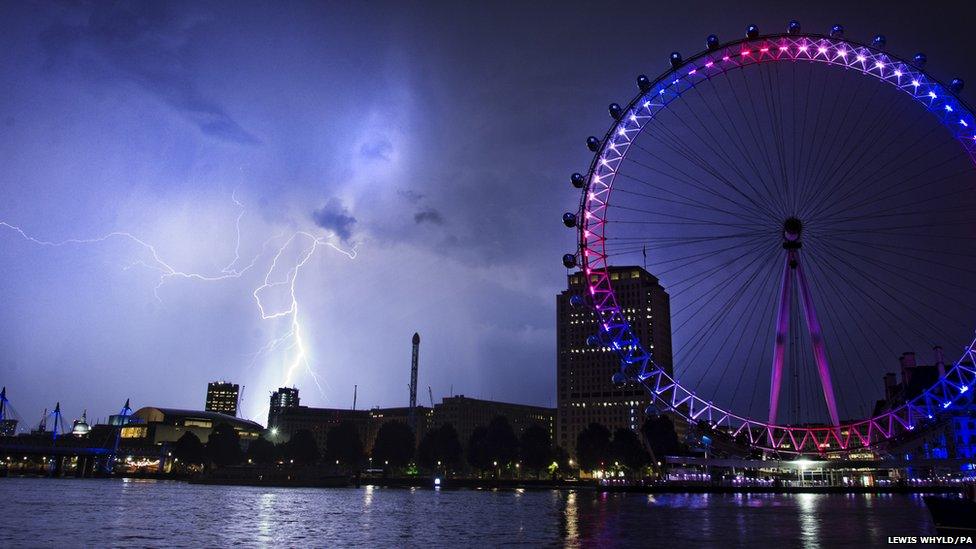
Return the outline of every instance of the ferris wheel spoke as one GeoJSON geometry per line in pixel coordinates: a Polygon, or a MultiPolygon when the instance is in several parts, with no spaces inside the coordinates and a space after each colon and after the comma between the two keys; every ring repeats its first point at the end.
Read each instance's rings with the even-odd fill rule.
{"type": "MultiPolygon", "coordinates": [[[[684,171],[674,167],[671,163],[635,142],[632,146],[635,150],[641,151],[649,156],[654,160],[674,169],[683,175],[685,179],[679,179],[679,181],[696,189],[747,211],[752,215],[759,217],[768,217],[768,212],[764,212],[761,208],[755,208],[737,201],[727,194],[720,193],[684,171]]],[[[628,156],[624,160],[653,172],[659,173],[668,177],[674,177],[659,170],[650,165],[628,156]]]]}
{"type": "MultiPolygon", "coordinates": [[[[771,265],[766,264],[764,269],[757,269],[734,290],[722,304],[718,311],[710,314],[710,321],[689,338],[693,346],[687,351],[683,355],[689,368],[695,367],[699,372],[696,380],[689,384],[696,392],[700,390],[703,379],[710,374],[716,363],[719,354],[729,357],[719,350],[730,348],[728,343],[732,335],[738,331],[729,329],[721,330],[726,334],[721,342],[714,342],[713,337],[718,330],[723,327],[740,305],[745,302],[747,308],[755,303],[741,299],[757,279],[762,281],[761,272],[765,270],[772,276],[772,270],[767,268],[771,265]],[[706,349],[712,351],[712,359],[704,366],[698,365],[708,360],[708,355],[702,356],[706,349]]],[[[741,319],[739,314],[735,319],[741,319]]],[[[740,340],[743,334],[739,332],[740,340]]]]}
{"type": "MultiPolygon", "coordinates": [[[[868,284],[872,286],[882,293],[888,301],[901,306],[906,312],[935,333],[948,340],[948,334],[938,327],[927,317],[918,313],[916,309],[908,306],[895,295],[900,291],[889,283],[882,282],[877,278],[872,276],[849,261],[828,249],[824,249],[825,254],[829,255],[841,263],[848,269],[859,275],[868,284]]],[[[910,298],[923,308],[928,309],[939,316],[943,314],[928,303],[919,300],[910,293],[901,293],[910,298]]]]}
{"type": "MultiPolygon", "coordinates": [[[[819,180],[820,175],[826,166],[826,162],[821,162],[812,177],[794,183],[797,189],[794,195],[793,212],[799,212],[801,205],[808,203],[810,193],[819,187],[814,183],[819,180]]],[[[836,140],[828,139],[832,135],[836,135],[838,132],[822,131],[819,136],[814,133],[814,149],[813,158],[823,159],[828,158],[835,158],[835,154],[824,154],[824,147],[829,145],[832,150],[836,140]]],[[[835,118],[839,110],[838,106],[842,93],[834,92],[833,97],[833,102],[828,110],[829,114],[825,128],[833,128],[835,124],[835,118]]],[[[846,113],[840,117],[841,122],[845,120],[854,101],[848,101],[846,113]]],[[[860,85],[861,79],[857,79],[860,85]]]]}
{"type": "MultiPolygon", "coordinates": [[[[688,318],[673,327],[675,333],[683,331],[684,327],[693,319],[697,317],[710,303],[712,299],[731,289],[732,297],[742,290],[763,268],[767,267],[768,263],[759,265],[755,264],[747,264],[732,274],[714,284],[708,289],[701,293],[693,300],[672,315],[673,319],[699,302],[703,302],[695,310],[688,314],[688,318]],[[738,286],[732,287],[733,282],[741,277],[751,265],[754,269],[738,286]]],[[[706,330],[718,320],[718,315],[710,313],[708,322],[699,326],[692,336],[686,338],[683,344],[676,349],[675,356],[681,356],[689,345],[693,346],[696,339],[706,330]]],[[[729,306],[732,299],[728,298],[718,308],[722,310],[729,306]]],[[[766,256],[771,256],[771,252],[767,252],[766,256]]]]}
{"type": "MultiPolygon", "coordinates": [[[[724,366],[715,383],[716,387],[722,387],[731,365],[735,362],[740,366],[751,363],[747,360],[740,363],[731,359],[733,354],[725,352],[726,349],[739,349],[745,336],[754,324],[761,300],[745,300],[747,313],[735,316],[732,320],[745,329],[741,330],[725,329],[726,335],[721,344],[712,347],[712,359],[694,386],[696,390],[700,387],[702,382],[715,365],[719,358],[724,358],[724,366]],[[736,342],[732,345],[728,344],[734,334],[738,335],[736,342]]],[[[775,262],[770,262],[766,269],[765,276],[760,275],[758,279],[761,283],[755,291],[762,294],[770,290],[770,281],[775,279],[774,273],[776,266],[775,262]]],[[[744,291],[751,285],[751,281],[737,297],[737,303],[743,302],[744,291]]],[[[729,398],[734,401],[738,388],[738,383],[729,398]]],[[[759,332],[759,326],[756,326],[755,332],[759,332]]],[[[730,313],[735,311],[730,309],[730,313]]]]}
{"type": "MultiPolygon", "coordinates": [[[[863,341],[870,341],[864,333],[858,318],[850,314],[849,309],[845,318],[841,313],[834,300],[822,299],[821,302],[823,306],[819,309],[826,318],[826,326],[830,328],[829,334],[824,334],[841,343],[846,339],[846,344],[830,346],[826,347],[830,364],[836,364],[838,356],[842,358],[847,374],[847,379],[852,381],[857,392],[857,402],[867,402],[861,387],[860,378],[851,361],[851,353],[863,364],[869,364],[874,357],[864,357],[861,350],[862,346],[855,344],[852,330],[835,329],[836,327],[853,325],[861,335],[863,341]]],[[[813,276],[813,286],[819,296],[825,296],[830,295],[822,285],[818,276],[813,276]]],[[[815,274],[817,269],[810,269],[811,274],[815,274]]],[[[848,386],[842,382],[841,388],[848,386]]]]}
{"type": "MultiPolygon", "coordinates": [[[[935,185],[955,180],[961,176],[976,174],[972,166],[935,178],[926,179],[921,183],[908,188],[901,188],[898,192],[890,193],[882,197],[866,198],[854,204],[839,206],[825,215],[836,216],[852,213],[863,207],[873,205],[884,199],[891,199],[908,195],[906,204],[916,205],[926,203],[957,194],[972,193],[971,189],[965,188],[940,195],[929,195],[925,198],[920,200],[917,196],[917,192],[935,185]]],[[[919,177],[904,177],[889,187],[889,191],[902,187],[906,182],[917,181],[919,177]]],[[[858,214],[858,218],[866,214],[858,214]]],[[[825,219],[830,220],[831,216],[825,219]]],[[[970,184],[967,180],[965,184],[970,184]]],[[[918,176],[923,175],[919,172],[918,176]]]]}
{"type": "MultiPolygon", "coordinates": [[[[615,191],[646,199],[685,206],[711,213],[720,213],[735,217],[743,221],[758,223],[769,223],[765,220],[751,216],[712,206],[706,204],[699,201],[695,201],[686,199],[684,200],[662,197],[621,188],[617,188],[615,191]]],[[[650,187],[655,188],[656,186],[646,182],[639,180],[638,181],[650,187]]],[[[631,176],[630,179],[636,179],[631,176]]]]}
{"type": "MultiPolygon", "coordinates": [[[[700,155],[689,149],[681,149],[676,146],[684,142],[672,131],[662,126],[650,134],[660,143],[683,157],[690,162],[694,163],[703,171],[707,173],[759,210],[772,217],[777,217],[776,212],[768,205],[757,201],[754,197],[747,194],[700,155]],[[661,140],[658,134],[663,134],[668,140],[661,140]]],[[[754,187],[746,181],[746,185],[755,192],[754,187]]]]}
{"type": "MultiPolygon", "coordinates": [[[[745,160],[747,165],[755,176],[761,183],[765,192],[767,199],[771,201],[774,195],[771,191],[765,179],[761,174],[751,156],[739,139],[732,137],[724,120],[728,120],[731,124],[736,134],[740,134],[736,126],[734,117],[730,116],[723,102],[719,101],[719,104],[725,113],[724,117],[716,114],[710,103],[705,98],[697,86],[692,88],[696,93],[708,110],[711,117],[724,132],[728,140],[737,151],[741,159],[745,160]]],[[[736,167],[737,172],[742,179],[748,183],[749,178],[745,175],[736,167]]],[[[751,189],[757,196],[761,193],[754,187],[750,185],[751,189]]],[[[734,164],[730,160],[729,163],[734,164]]]]}
{"type": "MultiPolygon", "coordinates": [[[[841,131],[842,136],[842,146],[838,149],[841,154],[832,154],[825,157],[831,159],[828,169],[825,165],[823,171],[827,174],[810,183],[810,186],[816,189],[809,200],[810,206],[807,211],[816,211],[820,203],[833,197],[835,192],[848,181],[842,175],[858,168],[858,162],[864,158],[866,150],[876,143],[876,140],[864,139],[863,134],[873,132],[869,131],[841,131]],[[818,184],[824,181],[829,182],[825,185],[818,184]],[[851,143],[852,138],[856,140],[851,143]],[[862,139],[857,139],[859,135],[862,139]]],[[[868,111],[867,109],[860,109],[853,123],[848,127],[855,128],[864,127],[863,120],[868,111]]],[[[872,130],[878,121],[883,119],[884,113],[879,113],[867,127],[872,130]]],[[[879,90],[875,89],[868,102],[873,100],[879,90]]],[[[803,213],[805,217],[810,213],[803,213]]]]}
{"type": "MultiPolygon", "coordinates": [[[[973,212],[976,208],[970,204],[948,208],[939,206],[926,210],[917,209],[905,212],[904,208],[915,207],[932,202],[937,202],[952,197],[954,203],[958,203],[960,198],[965,198],[973,194],[972,189],[964,187],[959,189],[921,199],[910,197],[909,201],[878,210],[873,213],[857,213],[851,214],[861,207],[873,203],[864,203],[853,205],[844,211],[837,212],[836,216],[816,219],[818,223],[835,225],[850,222],[861,222],[869,220],[897,218],[903,216],[954,213],[958,212],[963,213],[973,212]]],[[[922,189],[933,182],[917,186],[916,189],[922,189]]],[[[959,174],[974,172],[970,168],[959,174]]],[[[956,177],[954,175],[939,179],[944,180],[956,177]]]]}
{"type": "MultiPolygon", "coordinates": [[[[850,281],[842,271],[830,260],[820,256],[818,263],[825,275],[820,278],[833,290],[831,294],[841,301],[847,303],[849,309],[863,316],[867,313],[872,314],[877,321],[886,325],[890,334],[894,334],[893,341],[911,341],[910,337],[898,326],[892,323],[892,319],[899,318],[882,303],[850,281]],[[861,303],[855,304],[854,299],[858,299],[861,303]]],[[[889,339],[882,336],[875,330],[873,323],[865,323],[874,330],[879,339],[875,340],[883,342],[889,339]]],[[[916,330],[910,329],[917,337],[925,339],[925,336],[916,330]]]]}
{"type": "MultiPolygon", "coordinates": [[[[896,174],[907,166],[911,165],[926,157],[941,145],[937,144],[906,160],[905,153],[915,148],[920,141],[903,148],[896,164],[880,163],[873,171],[855,178],[848,175],[839,178],[836,169],[829,177],[834,179],[829,191],[822,194],[817,201],[812,204],[809,215],[815,217],[821,215],[825,209],[833,205],[843,204],[845,200],[867,191],[877,191],[877,187],[886,181],[889,176],[896,174]],[[855,187],[838,196],[835,194],[845,183],[850,187],[855,187]],[[860,181],[862,185],[850,185],[855,181],[860,181]],[[833,199],[832,203],[827,201],[833,199]]],[[[902,178],[899,183],[903,183],[910,178],[902,178]]]]}
{"type": "MultiPolygon", "coordinates": [[[[755,256],[762,254],[762,249],[767,248],[764,244],[759,244],[737,256],[731,258],[710,268],[700,271],[676,281],[670,282],[669,286],[671,290],[670,294],[672,298],[679,297],[719,273],[725,273],[727,268],[740,261],[755,260],[755,256]]],[[[704,297],[700,294],[686,305],[672,309],[672,318],[676,317],[686,309],[704,297]]],[[[722,285],[723,280],[719,280],[713,287],[722,285]]],[[[735,276],[733,274],[726,277],[735,276]]]]}
{"type": "MultiPolygon", "coordinates": [[[[788,207],[781,193],[776,193],[775,175],[769,160],[768,149],[765,143],[765,139],[759,139],[762,135],[761,128],[758,127],[758,118],[755,114],[755,107],[751,100],[751,94],[746,94],[750,99],[749,103],[755,116],[749,117],[743,106],[744,101],[739,96],[737,89],[733,84],[728,72],[725,72],[725,81],[733,95],[733,103],[741,117],[740,119],[748,131],[754,143],[754,148],[743,147],[744,158],[747,159],[766,193],[767,199],[777,204],[777,217],[782,217],[787,214],[788,207]],[[762,170],[755,160],[751,151],[762,152],[759,156],[768,171],[768,179],[762,175],[762,170]],[[754,119],[757,123],[755,129],[752,123],[754,119]]],[[[729,110],[725,106],[725,102],[719,101],[726,114],[732,121],[736,118],[729,114],[729,110]]],[[[743,79],[746,83],[748,79],[743,79]]]]}
{"type": "MultiPolygon", "coordinates": [[[[849,249],[842,244],[831,243],[836,249],[844,251],[846,255],[882,266],[901,277],[906,273],[913,274],[919,278],[912,281],[919,291],[931,292],[948,299],[955,297],[937,291],[931,282],[936,282],[940,284],[953,287],[960,291],[976,293],[976,288],[964,285],[944,279],[933,274],[932,269],[922,272],[917,271],[904,264],[888,262],[876,257],[871,257],[861,251],[854,251],[849,249]]],[[[892,256],[895,260],[904,259],[904,255],[890,249],[880,248],[869,244],[859,243],[853,241],[838,239],[844,242],[855,244],[877,252],[892,256]]],[[[926,266],[945,267],[944,263],[924,261],[926,266]]]]}

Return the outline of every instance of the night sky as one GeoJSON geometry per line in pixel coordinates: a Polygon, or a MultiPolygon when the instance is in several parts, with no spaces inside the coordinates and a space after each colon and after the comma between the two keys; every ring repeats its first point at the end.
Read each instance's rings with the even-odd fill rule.
{"type": "Polygon", "coordinates": [[[922,49],[929,55],[928,72],[945,80],[957,75],[976,83],[970,16],[960,2],[939,8],[885,3],[691,3],[283,3],[3,3],[0,7],[0,269],[0,382],[25,423],[33,423],[59,400],[66,416],[106,417],[130,397],[134,406],[203,407],[207,381],[226,379],[245,385],[243,415],[264,422],[269,392],[284,383],[300,387],[304,405],[349,407],[358,384],[360,407],[407,405],[411,335],[421,333],[420,403],[451,393],[550,406],[555,404],[555,296],[566,284],[559,256],[573,249],[575,236],[558,222],[561,212],[575,209],[578,199],[567,176],[588,166],[585,136],[602,135],[609,123],[605,104],[630,100],[636,74],[663,72],[670,51],[697,52],[712,31],[724,39],[740,37],[749,22],[778,33],[794,17],[812,32],[843,22],[850,38],[867,41],[876,32],[886,33],[890,51],[907,57],[922,49]],[[293,337],[292,276],[300,339],[293,337]]]}

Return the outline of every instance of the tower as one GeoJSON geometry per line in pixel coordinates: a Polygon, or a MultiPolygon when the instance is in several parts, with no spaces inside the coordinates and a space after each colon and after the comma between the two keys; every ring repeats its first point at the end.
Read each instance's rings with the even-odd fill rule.
{"type": "Polygon", "coordinates": [[[270,403],[268,419],[268,428],[270,429],[276,426],[278,415],[283,411],[290,408],[298,407],[300,402],[299,395],[299,389],[283,387],[272,393],[270,399],[270,403]]]}
{"type": "MultiPolygon", "coordinates": [[[[641,386],[617,386],[612,383],[612,375],[620,371],[620,358],[610,347],[589,345],[587,337],[599,331],[599,323],[592,311],[573,307],[573,296],[587,296],[587,281],[582,271],[568,274],[566,290],[557,295],[557,414],[556,443],[575,457],[578,433],[592,423],[600,423],[612,431],[618,428],[639,429],[644,418],[644,411],[652,402],[641,386]]],[[[635,335],[653,354],[656,363],[670,375],[672,366],[670,297],[656,277],[639,266],[612,266],[607,268],[621,307],[635,335]]]]}
{"type": "Polygon", "coordinates": [[[411,367],[409,423],[411,428],[415,430],[416,424],[416,407],[417,385],[419,354],[419,350],[420,338],[419,333],[414,333],[412,340],[412,354],[411,367]]]}

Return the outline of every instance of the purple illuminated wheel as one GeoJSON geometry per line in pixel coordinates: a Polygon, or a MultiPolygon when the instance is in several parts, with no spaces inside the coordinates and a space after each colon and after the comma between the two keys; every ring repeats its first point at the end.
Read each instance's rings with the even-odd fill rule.
{"type": "Polygon", "coordinates": [[[600,328],[595,344],[618,353],[622,363],[616,383],[640,383],[659,405],[729,444],[792,454],[823,454],[892,445],[936,421],[940,412],[970,399],[976,378],[972,332],[976,309],[976,226],[970,218],[976,210],[976,118],[959,97],[961,80],[944,85],[923,71],[924,54],[908,62],[886,52],[880,35],[869,46],[845,39],[839,26],[827,36],[802,33],[794,21],[786,34],[762,36],[751,26],[745,39],[723,44],[710,35],[706,50],[686,60],[672,53],[670,70],[654,80],[639,76],[637,96],[626,105],[610,104],[613,123],[602,140],[591,136],[586,143],[595,155],[586,174],[573,174],[572,183],[583,191],[578,212],[564,215],[565,225],[578,228],[579,250],[562,258],[567,267],[580,266],[588,281],[588,303],[600,328]],[[654,350],[635,336],[630,325],[642,311],[622,311],[607,267],[645,264],[670,294],[673,356],[654,357],[654,350]],[[884,373],[901,369],[906,381],[898,394],[885,395],[884,373]],[[913,361],[935,365],[940,374],[929,380],[918,374],[913,361]],[[950,349],[946,364],[940,346],[950,349]]]}

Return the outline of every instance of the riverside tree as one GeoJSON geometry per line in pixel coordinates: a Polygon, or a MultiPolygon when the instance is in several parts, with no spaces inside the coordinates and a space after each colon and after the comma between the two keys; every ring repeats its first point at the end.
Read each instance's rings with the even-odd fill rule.
{"type": "Polygon", "coordinates": [[[603,469],[606,463],[611,461],[612,456],[611,439],[611,432],[604,426],[597,423],[591,423],[577,435],[577,456],[581,470],[591,471],[603,469]]]}
{"type": "Polygon", "coordinates": [[[373,464],[388,464],[394,467],[405,467],[414,459],[416,438],[413,431],[406,423],[394,420],[386,422],[379,428],[373,447],[372,454],[373,464]]]}

